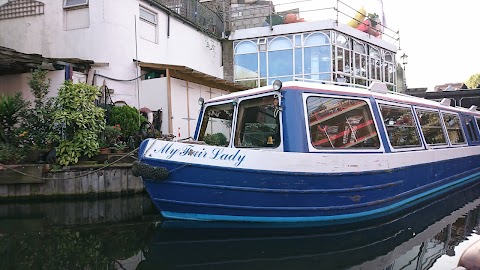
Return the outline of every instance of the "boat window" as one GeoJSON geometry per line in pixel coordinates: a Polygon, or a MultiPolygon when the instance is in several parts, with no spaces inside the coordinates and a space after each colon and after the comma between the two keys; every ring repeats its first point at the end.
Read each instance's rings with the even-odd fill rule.
{"type": "Polygon", "coordinates": [[[229,144],[234,108],[233,104],[229,103],[228,104],[214,105],[207,107],[204,114],[198,140],[203,141],[207,144],[212,145],[228,146],[229,144]]]}
{"type": "Polygon", "coordinates": [[[438,111],[433,111],[418,109],[416,109],[417,116],[420,122],[420,126],[425,139],[425,142],[430,145],[442,145],[447,143],[446,140],[445,134],[443,130],[442,124],[440,120],[440,116],[438,111]]]}
{"type": "Polygon", "coordinates": [[[443,118],[444,122],[447,132],[447,134],[451,144],[461,144],[465,143],[465,138],[460,125],[460,120],[459,116],[455,114],[443,113],[443,118]]]}
{"type": "Polygon", "coordinates": [[[333,148],[369,148],[378,149],[380,145],[374,122],[367,102],[363,100],[327,97],[315,97],[307,97],[307,108],[311,141],[313,146],[318,149],[333,148]]]}
{"type": "Polygon", "coordinates": [[[466,117],[464,120],[465,124],[469,137],[472,142],[477,143],[479,140],[477,132],[473,122],[473,118],[471,117],[466,117]]]}
{"type": "Polygon", "coordinates": [[[272,95],[268,96],[241,101],[239,105],[238,114],[238,119],[236,129],[234,145],[238,147],[261,148],[265,147],[270,148],[274,148],[280,146],[280,127],[279,120],[278,99],[272,95]]]}
{"type": "Polygon", "coordinates": [[[384,124],[386,128],[390,143],[393,148],[397,148],[420,147],[421,143],[418,130],[415,124],[412,111],[410,107],[403,107],[381,104],[379,105],[384,124]]]}

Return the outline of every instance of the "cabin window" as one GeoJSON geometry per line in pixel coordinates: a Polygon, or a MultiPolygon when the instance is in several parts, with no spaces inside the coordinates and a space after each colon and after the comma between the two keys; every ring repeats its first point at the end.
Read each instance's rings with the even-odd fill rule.
{"type": "Polygon", "coordinates": [[[235,136],[235,147],[258,148],[277,148],[280,144],[280,128],[279,119],[278,100],[272,95],[263,97],[241,101],[239,105],[238,114],[238,118],[235,136]]]}
{"type": "Polygon", "coordinates": [[[369,148],[378,149],[380,145],[378,136],[368,103],[362,100],[327,97],[315,97],[307,97],[307,108],[311,142],[313,146],[318,149],[347,148],[357,148],[362,149],[369,148]]]}
{"type": "Polygon", "coordinates": [[[447,144],[445,134],[443,130],[442,124],[440,120],[440,116],[438,111],[433,111],[418,109],[416,109],[417,116],[419,120],[421,129],[425,139],[425,142],[429,145],[442,145],[447,144]]]}
{"type": "Polygon", "coordinates": [[[479,140],[476,128],[474,125],[473,118],[471,117],[466,117],[464,121],[465,123],[466,129],[468,133],[469,137],[472,142],[477,143],[479,140]]]}
{"type": "Polygon", "coordinates": [[[390,143],[393,148],[401,148],[420,147],[421,143],[418,129],[417,128],[413,119],[414,119],[412,111],[410,107],[403,107],[381,104],[380,109],[383,120],[389,139],[390,143]]]}
{"type": "Polygon", "coordinates": [[[443,118],[444,122],[447,132],[447,134],[451,144],[464,144],[465,142],[465,138],[460,125],[460,120],[459,116],[455,114],[443,113],[443,118]]]}
{"type": "Polygon", "coordinates": [[[229,144],[234,108],[233,104],[229,103],[230,104],[225,104],[208,106],[205,111],[203,116],[202,123],[200,131],[198,140],[203,141],[209,145],[213,145],[228,146],[229,144]]]}

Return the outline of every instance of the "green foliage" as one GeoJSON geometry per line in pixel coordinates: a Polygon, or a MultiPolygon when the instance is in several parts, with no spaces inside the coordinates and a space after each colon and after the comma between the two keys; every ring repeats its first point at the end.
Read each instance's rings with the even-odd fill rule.
{"type": "Polygon", "coordinates": [[[0,163],[3,164],[17,164],[25,159],[25,153],[23,149],[20,149],[13,145],[12,144],[0,143],[0,163]]]}
{"type": "Polygon", "coordinates": [[[113,126],[107,126],[105,127],[104,136],[105,140],[103,141],[105,142],[102,146],[106,147],[111,146],[112,146],[117,143],[118,140],[121,135],[122,134],[120,125],[117,125],[113,126]]]}
{"type": "Polygon", "coordinates": [[[51,117],[54,110],[54,103],[52,98],[47,98],[51,80],[46,78],[48,71],[39,68],[31,72],[31,76],[28,83],[31,88],[31,92],[35,98],[33,107],[24,114],[25,121],[23,127],[26,132],[25,137],[26,141],[30,143],[29,147],[36,148],[49,149],[50,145],[47,140],[48,134],[52,131],[51,128],[53,123],[51,117]]]}
{"type": "Polygon", "coordinates": [[[222,133],[217,133],[213,134],[206,134],[204,137],[204,142],[209,145],[224,146],[226,146],[228,142],[226,136],[222,133]]]}
{"type": "Polygon", "coordinates": [[[129,136],[136,136],[140,132],[140,128],[141,124],[147,121],[145,117],[142,116],[136,108],[130,106],[124,105],[126,106],[116,106],[111,108],[110,115],[108,121],[108,125],[114,126],[119,124],[121,128],[121,133],[124,141],[128,140],[129,136]]]}
{"type": "Polygon", "coordinates": [[[24,100],[21,93],[17,93],[12,96],[10,95],[0,94],[0,129],[2,130],[0,133],[0,142],[14,143],[15,139],[14,132],[16,128],[18,128],[22,121],[22,115],[30,104],[24,100]]]}
{"type": "Polygon", "coordinates": [[[94,101],[100,93],[96,87],[87,85],[83,83],[75,84],[67,80],[59,90],[58,96],[56,100],[56,105],[58,109],[53,113],[53,130],[50,134],[54,141],[60,143],[56,149],[57,161],[60,165],[66,166],[70,164],[75,164],[81,156],[86,156],[90,157],[97,153],[99,148],[99,135],[105,129],[104,110],[95,106],[94,101]]]}
{"type": "Polygon", "coordinates": [[[473,89],[480,88],[480,74],[474,74],[476,75],[472,75],[465,83],[469,89],[473,89]]]}

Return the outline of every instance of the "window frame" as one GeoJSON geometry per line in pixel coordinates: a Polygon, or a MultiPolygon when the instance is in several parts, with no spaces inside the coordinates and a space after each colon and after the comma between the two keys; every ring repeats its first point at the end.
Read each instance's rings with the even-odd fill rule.
{"type": "Polygon", "coordinates": [[[84,2],[85,3],[71,5],[67,5],[67,2],[70,0],[64,0],[63,3],[63,8],[66,9],[73,9],[77,8],[88,7],[89,5],[89,0],[83,0],[84,2]]]}
{"type": "Polygon", "coordinates": [[[304,111],[304,120],[307,138],[306,137],[309,152],[335,152],[374,153],[379,153],[384,152],[384,147],[380,133],[378,123],[374,113],[371,101],[369,98],[347,96],[333,95],[329,94],[315,93],[302,93],[302,103],[304,111]],[[319,149],[314,147],[312,142],[310,129],[309,122],[308,110],[307,105],[307,99],[311,97],[321,97],[341,99],[360,100],[366,102],[367,106],[369,107],[374,126],[377,133],[378,138],[379,142],[379,148],[347,148],[319,149]]]}
{"type": "Polygon", "coordinates": [[[391,152],[399,152],[412,151],[425,150],[425,143],[423,140],[423,135],[420,130],[420,128],[414,109],[412,105],[398,103],[390,102],[382,100],[377,100],[377,108],[379,113],[379,117],[380,117],[382,121],[383,131],[386,137],[391,152]],[[412,147],[395,147],[392,145],[388,134],[387,127],[384,123],[383,114],[382,116],[380,105],[383,105],[394,107],[408,108],[412,114],[412,120],[415,125],[420,143],[420,146],[412,147]]]}
{"type": "MultiPolygon", "coordinates": [[[[280,151],[280,152],[284,150],[283,126],[282,117],[282,111],[280,110],[278,114],[279,122],[280,142],[277,147],[237,147],[235,141],[237,133],[237,127],[239,120],[239,115],[241,102],[250,100],[258,98],[262,98],[268,96],[273,96],[274,98],[279,94],[275,92],[268,92],[264,93],[250,96],[245,96],[238,99],[237,104],[234,108],[234,112],[232,124],[232,131],[230,143],[229,147],[237,149],[255,150],[258,149],[269,151],[280,151]]],[[[279,106],[283,106],[282,105],[281,99],[279,95],[279,106]]]]}
{"type": "MultiPolygon", "coordinates": [[[[216,102],[205,104],[202,110],[202,118],[200,123],[198,127],[198,133],[196,137],[197,140],[200,140],[202,125],[204,124],[205,116],[208,107],[209,107],[227,104],[231,104],[234,103],[234,99],[229,99],[227,100],[223,100],[216,102]]],[[[237,106],[233,105],[232,125],[232,130],[230,134],[230,137],[228,138],[229,142],[228,146],[224,146],[227,147],[232,147],[233,143],[232,140],[234,137],[234,125],[236,125],[237,106]]],[[[202,135],[205,136],[205,134],[202,135]]]]}
{"type": "Polygon", "coordinates": [[[466,136],[465,131],[462,124],[462,119],[459,113],[450,111],[442,110],[440,110],[441,117],[443,122],[447,137],[450,147],[461,147],[466,146],[468,145],[468,141],[466,136]],[[445,124],[444,118],[444,114],[456,115],[458,117],[460,129],[464,138],[464,142],[463,143],[459,143],[453,144],[450,139],[450,137],[448,133],[448,128],[445,124]]]}
{"type": "Polygon", "coordinates": [[[144,7],[145,6],[140,5],[139,8],[139,19],[143,21],[151,24],[155,26],[155,28],[158,24],[158,14],[155,12],[149,9],[144,7]],[[142,10],[147,13],[148,13],[155,16],[155,22],[152,22],[152,21],[141,16],[141,12],[142,10]]]}
{"type": "Polygon", "coordinates": [[[430,149],[445,148],[450,147],[449,139],[447,134],[445,125],[443,121],[443,116],[440,111],[439,109],[432,108],[428,107],[416,106],[412,106],[414,107],[415,117],[417,120],[418,126],[420,130],[423,141],[426,149],[430,149]],[[427,143],[425,136],[423,132],[422,126],[419,119],[417,114],[417,110],[421,110],[431,112],[436,112],[438,113],[443,134],[445,138],[445,144],[431,144],[427,143]]]}

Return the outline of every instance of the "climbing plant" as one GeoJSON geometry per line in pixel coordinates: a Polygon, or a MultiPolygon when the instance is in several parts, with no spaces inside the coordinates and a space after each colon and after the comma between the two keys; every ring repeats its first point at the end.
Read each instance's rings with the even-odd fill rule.
{"type": "Polygon", "coordinates": [[[96,87],[81,83],[75,84],[66,80],[59,90],[58,96],[56,99],[56,111],[52,114],[53,118],[52,132],[50,134],[50,138],[59,143],[56,149],[57,163],[64,166],[77,163],[80,156],[86,156],[90,157],[97,153],[99,148],[99,135],[105,129],[104,111],[102,108],[95,106],[94,101],[100,95],[100,91],[96,87]]]}

